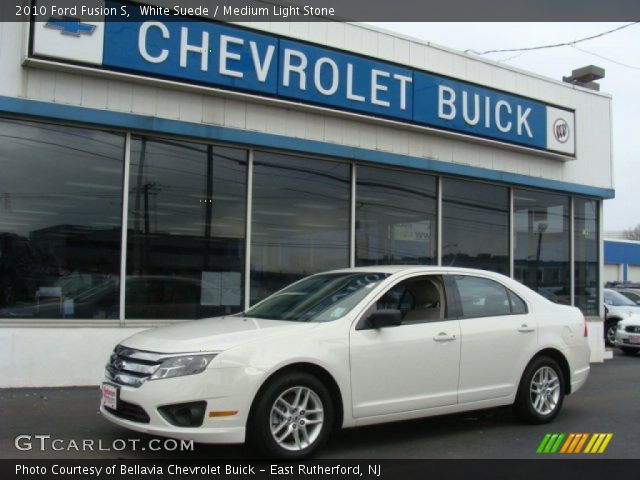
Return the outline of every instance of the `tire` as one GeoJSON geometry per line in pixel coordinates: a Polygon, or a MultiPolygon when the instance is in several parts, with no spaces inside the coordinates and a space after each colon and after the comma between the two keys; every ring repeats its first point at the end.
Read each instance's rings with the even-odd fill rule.
{"type": "Polygon", "coordinates": [[[533,359],[525,370],[521,379],[514,405],[514,411],[519,418],[526,423],[533,424],[544,424],[553,420],[561,410],[566,390],[565,384],[566,380],[558,363],[553,358],[542,356],[533,359]]]}
{"type": "Polygon", "coordinates": [[[303,372],[288,372],[269,381],[256,398],[249,423],[248,439],[263,457],[291,460],[303,459],[312,455],[321,447],[333,430],[335,419],[334,406],[328,389],[316,376],[303,372]]]}
{"type": "Polygon", "coordinates": [[[614,346],[615,338],[615,334],[619,320],[610,320],[605,323],[604,334],[605,345],[610,347],[614,346]]]}
{"type": "Polygon", "coordinates": [[[638,352],[638,348],[621,347],[620,348],[625,355],[634,356],[638,352]]]}

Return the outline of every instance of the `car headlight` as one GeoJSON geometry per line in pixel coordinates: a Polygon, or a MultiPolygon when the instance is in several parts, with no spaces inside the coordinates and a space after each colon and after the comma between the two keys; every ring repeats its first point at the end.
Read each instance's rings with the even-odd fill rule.
{"type": "Polygon", "coordinates": [[[619,322],[617,325],[617,330],[623,331],[622,330],[624,329],[624,325],[621,323],[623,322],[619,322]]]}
{"type": "Polygon", "coordinates": [[[188,355],[172,357],[165,359],[149,379],[151,380],[169,378],[197,374],[203,372],[207,367],[211,361],[217,354],[205,354],[201,355],[188,355]]]}

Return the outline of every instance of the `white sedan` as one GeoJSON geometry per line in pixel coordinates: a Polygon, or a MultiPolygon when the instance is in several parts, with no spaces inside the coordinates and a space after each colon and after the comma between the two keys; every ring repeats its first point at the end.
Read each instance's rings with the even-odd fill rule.
{"type": "Polygon", "coordinates": [[[615,334],[615,346],[619,347],[625,355],[634,355],[640,351],[640,315],[634,314],[626,318],[625,318],[618,322],[615,334]]]}
{"type": "Polygon", "coordinates": [[[136,431],[208,443],[253,443],[262,455],[293,459],[308,457],[319,448],[334,429],[381,423],[513,404],[517,416],[529,423],[548,423],[559,413],[565,396],[578,390],[586,381],[590,368],[585,318],[577,308],[555,304],[510,278],[487,271],[442,267],[381,266],[333,271],[308,277],[272,295],[242,314],[186,322],[140,332],[118,344],[106,367],[100,412],[110,421],[136,431]]]}

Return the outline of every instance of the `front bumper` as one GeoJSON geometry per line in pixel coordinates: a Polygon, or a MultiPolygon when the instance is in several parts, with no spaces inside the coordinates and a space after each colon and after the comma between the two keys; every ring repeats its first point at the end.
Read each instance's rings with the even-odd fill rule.
{"type": "Polygon", "coordinates": [[[640,334],[627,332],[623,330],[616,330],[615,341],[615,346],[619,347],[632,348],[640,349],[640,343],[631,343],[634,341],[640,341],[640,334]]]}
{"type": "MultiPolygon", "coordinates": [[[[125,405],[127,410],[114,413],[101,404],[100,413],[109,421],[125,428],[149,434],[206,443],[243,443],[245,439],[247,418],[253,397],[260,377],[256,372],[248,372],[243,368],[210,368],[199,374],[167,379],[147,381],[137,388],[122,385],[118,386],[118,405],[125,405]],[[158,409],[163,406],[198,401],[206,402],[202,425],[197,427],[183,427],[172,424],[158,409]],[[220,412],[227,412],[225,416],[215,415],[220,412]],[[236,412],[230,416],[228,412],[236,412]]],[[[114,384],[109,379],[103,379],[106,383],[114,384]]]]}
{"type": "Polygon", "coordinates": [[[237,444],[245,442],[246,428],[237,426],[223,427],[204,427],[191,428],[177,427],[167,424],[163,425],[138,423],[118,417],[109,412],[102,405],[99,410],[103,416],[111,422],[120,426],[131,430],[153,435],[185,440],[193,440],[199,443],[214,443],[237,444]]]}

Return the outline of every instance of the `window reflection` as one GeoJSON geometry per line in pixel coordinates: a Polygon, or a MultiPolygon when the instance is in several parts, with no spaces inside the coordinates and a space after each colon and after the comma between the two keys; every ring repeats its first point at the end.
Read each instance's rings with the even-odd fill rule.
{"type": "Polygon", "coordinates": [[[101,319],[118,317],[118,291],[121,227],[121,212],[124,136],[107,132],[6,119],[0,121],[0,290],[0,318],[66,318],[101,319]]]}
{"type": "Polygon", "coordinates": [[[570,278],[571,274],[569,258],[570,252],[569,211],[569,197],[550,193],[521,190],[514,190],[514,258],[515,278],[549,299],[557,303],[570,304],[570,278]]]}
{"type": "Polygon", "coordinates": [[[436,178],[415,172],[405,172],[359,165],[357,169],[356,214],[356,266],[391,264],[436,264],[436,178]]]}
{"type": "Polygon", "coordinates": [[[599,280],[598,237],[598,215],[599,201],[575,197],[574,202],[574,239],[575,285],[575,306],[579,307],[585,315],[599,315],[599,305],[597,300],[599,280]]]}
{"type": "Polygon", "coordinates": [[[442,264],[495,271],[507,275],[509,274],[509,197],[508,188],[463,180],[443,178],[442,221],[442,264]]]}
{"type": "Polygon", "coordinates": [[[243,285],[245,232],[246,160],[247,154],[245,150],[169,140],[134,138],[132,142],[129,201],[129,222],[126,294],[126,317],[171,319],[198,318],[237,312],[242,309],[244,300],[243,285]]]}
{"type": "Polygon", "coordinates": [[[343,163],[255,151],[253,173],[252,242],[251,253],[251,304],[302,277],[325,270],[348,267],[350,166],[343,163]]]}

